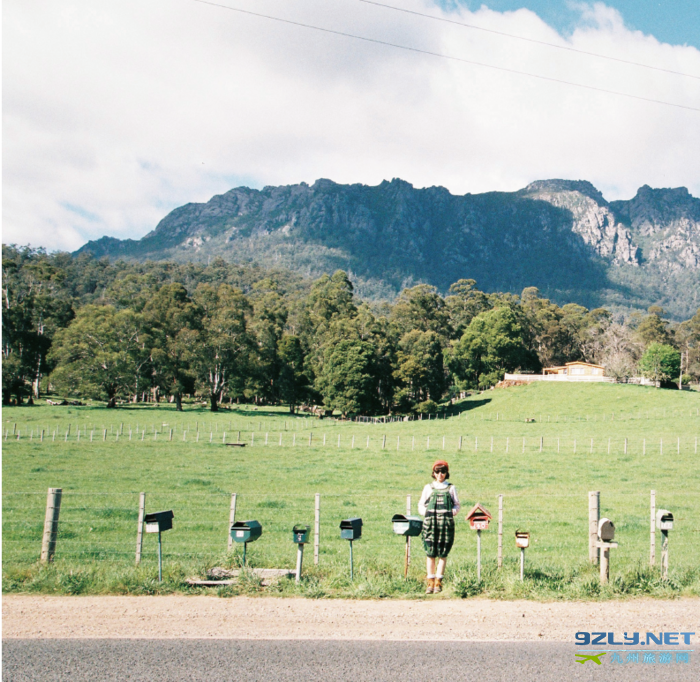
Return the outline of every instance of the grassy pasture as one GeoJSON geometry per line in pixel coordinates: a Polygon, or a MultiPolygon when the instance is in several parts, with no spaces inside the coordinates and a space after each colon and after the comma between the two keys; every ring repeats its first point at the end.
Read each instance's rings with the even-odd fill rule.
{"type": "MultiPolygon", "coordinates": [[[[181,578],[217,565],[236,565],[241,551],[226,554],[230,493],[238,492],[237,520],[256,518],[264,525],[263,537],[247,549],[252,566],[293,567],[296,549],[290,538],[294,523],[314,524],[314,493],[322,494],[320,566],[313,567],[312,546],[307,546],[305,568],[308,577],[299,589],[282,583],[274,590],[316,596],[394,596],[419,594],[425,559],[415,539],[409,582],[403,582],[403,539],[391,534],[390,516],[405,512],[407,494],[412,495],[413,511],[434,459],[447,458],[464,510],[479,500],[497,516],[497,494],[504,494],[504,571],[496,572],[497,526],[482,534],[483,584],[475,582],[476,538],[459,513],[456,543],[449,560],[450,594],[585,598],[637,593],[664,594],[700,593],[700,476],[696,440],[700,433],[700,396],[693,392],[664,391],[646,387],[600,384],[536,385],[478,393],[457,404],[450,418],[385,424],[339,423],[290,415],[287,411],[246,406],[212,415],[203,407],[188,406],[179,414],[169,405],[119,408],[35,406],[3,409],[3,586],[5,591],[82,592],[164,592],[184,589],[181,578]],[[601,514],[615,520],[620,547],[612,552],[611,587],[599,590],[595,569],[587,565],[587,491],[601,490],[601,514]],[[154,536],[145,535],[142,567],[133,568],[139,491],[147,492],[147,510],[174,509],[174,529],[164,534],[165,582],[156,584],[156,544],[154,536]],[[656,489],[657,506],[673,510],[677,525],[670,538],[671,579],[666,585],[649,569],[649,489],[656,489]],[[55,563],[46,569],[38,566],[47,487],[63,487],[59,540],[55,563]],[[355,583],[348,582],[348,542],[339,540],[338,521],[355,515],[364,519],[363,539],[355,544],[355,583]],[[525,584],[516,580],[519,557],[513,537],[516,528],[530,529],[533,541],[527,555],[525,584]],[[221,441],[236,441],[239,431],[246,448],[227,448],[221,441]]],[[[218,588],[221,593],[260,590],[252,578],[236,588],[218,588]]]]}

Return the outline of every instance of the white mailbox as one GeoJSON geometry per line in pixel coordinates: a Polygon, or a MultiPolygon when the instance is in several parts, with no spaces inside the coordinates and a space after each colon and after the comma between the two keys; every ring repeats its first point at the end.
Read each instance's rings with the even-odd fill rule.
{"type": "Polygon", "coordinates": [[[529,547],[530,533],[526,531],[517,530],[515,533],[516,543],[516,547],[523,549],[529,547]]]}
{"type": "Polygon", "coordinates": [[[598,527],[598,536],[601,541],[606,542],[611,542],[614,540],[615,532],[615,528],[614,523],[609,519],[604,517],[599,520],[598,527]]]}
{"type": "Polygon", "coordinates": [[[674,519],[673,515],[670,511],[663,509],[657,510],[656,519],[656,525],[659,530],[664,531],[673,530],[673,525],[674,519]]]}

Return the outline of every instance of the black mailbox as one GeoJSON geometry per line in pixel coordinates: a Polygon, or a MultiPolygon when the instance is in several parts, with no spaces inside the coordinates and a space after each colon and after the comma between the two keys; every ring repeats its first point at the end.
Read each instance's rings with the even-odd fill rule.
{"type": "Polygon", "coordinates": [[[174,514],[172,510],[169,510],[146,514],[144,520],[146,533],[156,533],[165,531],[172,528],[172,519],[174,518],[174,514]]]}
{"type": "Polygon", "coordinates": [[[363,523],[361,518],[351,518],[340,521],[341,539],[353,540],[360,539],[362,532],[362,527],[363,523]]]}
{"type": "Polygon", "coordinates": [[[262,526],[257,520],[249,520],[233,523],[230,530],[230,534],[233,540],[239,543],[246,543],[255,541],[262,535],[262,526]]]}
{"type": "Polygon", "coordinates": [[[310,526],[300,525],[295,525],[293,528],[293,541],[298,544],[304,544],[309,542],[310,526]]]}
{"type": "Polygon", "coordinates": [[[399,514],[397,514],[392,517],[393,532],[398,535],[413,537],[420,535],[422,531],[423,519],[418,516],[406,516],[399,514]]]}

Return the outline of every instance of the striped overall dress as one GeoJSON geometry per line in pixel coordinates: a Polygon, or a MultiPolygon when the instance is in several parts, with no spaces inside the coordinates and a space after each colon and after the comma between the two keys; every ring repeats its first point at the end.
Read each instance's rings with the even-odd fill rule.
{"type": "Polygon", "coordinates": [[[452,547],[454,540],[455,526],[453,514],[453,501],[451,495],[452,484],[445,488],[437,489],[434,486],[426,506],[426,511],[422,529],[422,538],[427,557],[436,558],[446,558],[452,547]]]}

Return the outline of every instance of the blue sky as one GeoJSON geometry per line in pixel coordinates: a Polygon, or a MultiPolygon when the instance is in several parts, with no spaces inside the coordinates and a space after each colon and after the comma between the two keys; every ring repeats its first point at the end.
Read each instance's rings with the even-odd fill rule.
{"type": "MultiPolygon", "coordinates": [[[[672,44],[687,44],[700,48],[700,0],[607,0],[605,4],[618,10],[622,15],[627,27],[655,36],[658,40],[672,44]]],[[[574,1],[550,0],[490,0],[484,3],[477,0],[459,0],[458,4],[474,11],[483,5],[500,12],[526,8],[535,12],[549,24],[564,34],[571,32],[578,24],[580,15],[574,1]]],[[[442,4],[447,7],[454,7],[456,3],[452,0],[445,0],[442,4]]]]}
{"type": "Polygon", "coordinates": [[[418,187],[441,185],[455,194],[517,190],[536,180],[559,178],[591,181],[608,200],[632,198],[640,186],[685,187],[700,197],[700,0],[632,0],[584,1],[502,0],[378,0],[413,12],[401,12],[356,0],[214,0],[220,4],[247,10],[246,14],[187,0],[121,0],[111,4],[90,0],[14,0],[3,7],[3,242],[70,250],[103,236],[141,238],[173,208],[189,202],[203,202],[236,186],[286,185],[328,178],[340,183],[376,184],[399,177],[418,187]],[[289,23],[252,16],[262,12],[289,23]],[[450,21],[433,21],[420,13],[450,21]]]}

